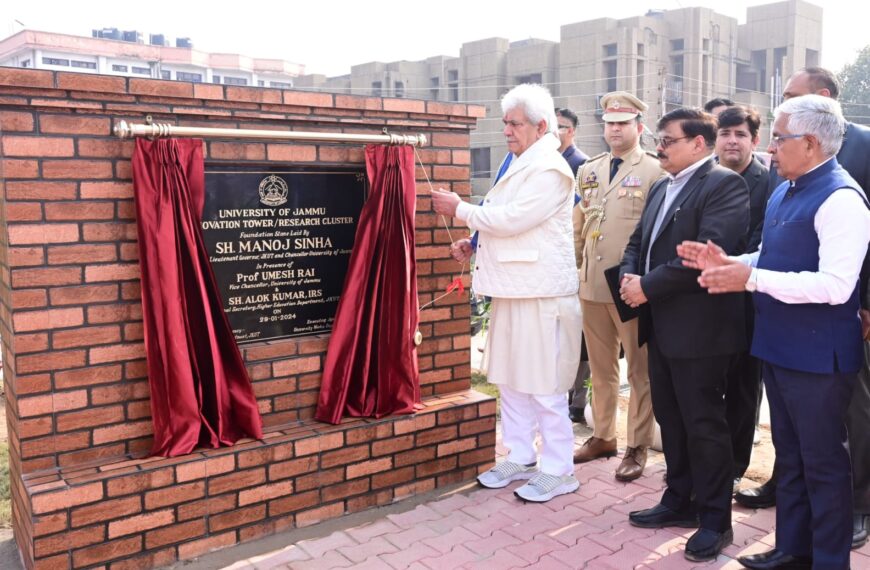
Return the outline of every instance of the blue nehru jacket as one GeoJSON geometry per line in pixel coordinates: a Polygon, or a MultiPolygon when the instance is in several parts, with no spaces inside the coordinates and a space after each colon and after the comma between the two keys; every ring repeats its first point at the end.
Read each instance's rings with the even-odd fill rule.
{"type": "MultiPolygon", "coordinates": [[[[858,283],[845,304],[835,305],[820,303],[789,304],[779,301],[764,293],[756,292],[753,297],[756,315],[751,354],[776,366],[800,371],[824,374],[836,372],[853,373],[859,370],[863,361],[861,325],[859,317],[858,283]]],[[[773,193],[766,209],[761,249],[756,268],[782,272],[819,271],[819,239],[814,227],[814,220],[817,210],[834,191],[843,188],[851,188],[864,198],[859,186],[834,158],[796,180],[793,187],[788,181],[780,184],[773,193]]]]}

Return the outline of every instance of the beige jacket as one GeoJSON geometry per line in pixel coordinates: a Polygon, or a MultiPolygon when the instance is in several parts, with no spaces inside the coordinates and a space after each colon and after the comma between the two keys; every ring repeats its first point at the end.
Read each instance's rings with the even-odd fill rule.
{"type": "Polygon", "coordinates": [[[646,152],[639,145],[624,157],[614,180],[610,180],[611,153],[604,153],[592,158],[581,167],[577,174],[575,189],[581,197],[581,202],[574,210],[574,241],[580,285],[580,299],[602,303],[612,303],[613,299],[604,278],[604,270],[619,264],[629,239],[639,220],[650,188],[664,173],[657,158],[646,152]]]}

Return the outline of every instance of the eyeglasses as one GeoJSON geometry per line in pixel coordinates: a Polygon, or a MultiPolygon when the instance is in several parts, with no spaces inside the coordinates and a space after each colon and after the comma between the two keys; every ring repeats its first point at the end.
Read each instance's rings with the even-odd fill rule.
{"type": "Polygon", "coordinates": [[[777,147],[781,146],[781,145],[785,140],[802,138],[808,135],[804,134],[790,134],[788,135],[772,135],[770,141],[770,145],[777,147]]]}
{"type": "Polygon", "coordinates": [[[668,147],[681,140],[687,140],[692,138],[688,136],[679,137],[675,138],[664,137],[656,139],[657,144],[663,149],[667,149],[668,147]]]}

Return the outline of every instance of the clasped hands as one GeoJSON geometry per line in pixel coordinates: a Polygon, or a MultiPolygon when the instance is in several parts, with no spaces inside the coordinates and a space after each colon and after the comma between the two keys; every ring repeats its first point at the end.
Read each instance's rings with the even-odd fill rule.
{"type": "Polygon", "coordinates": [[[625,274],[622,279],[620,285],[620,297],[630,307],[635,308],[647,302],[647,299],[641,285],[641,279],[639,275],[633,274],[625,274]]]}
{"type": "Polygon", "coordinates": [[[705,243],[690,241],[683,241],[677,248],[677,254],[682,260],[683,266],[702,271],[698,279],[698,283],[712,294],[727,293],[745,291],[746,284],[751,274],[752,268],[742,262],[729,258],[725,251],[719,246],[709,240],[705,243]]]}

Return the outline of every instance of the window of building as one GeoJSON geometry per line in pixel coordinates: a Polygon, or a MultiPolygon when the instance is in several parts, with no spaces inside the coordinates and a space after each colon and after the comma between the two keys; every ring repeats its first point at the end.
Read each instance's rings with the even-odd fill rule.
{"type": "Polygon", "coordinates": [[[440,78],[438,77],[431,77],[430,80],[430,98],[433,100],[438,100],[439,96],[440,78]]]}
{"type": "Polygon", "coordinates": [[[642,43],[637,43],[637,54],[640,58],[644,56],[644,44],[642,43]]]}
{"type": "Polygon", "coordinates": [[[376,97],[380,97],[382,92],[382,82],[380,81],[373,81],[371,84],[372,95],[376,97]]]}
{"type": "Polygon", "coordinates": [[[92,62],[77,60],[71,60],[71,66],[75,68],[96,69],[96,63],[92,62]]]}
{"type": "Polygon", "coordinates": [[[394,84],[394,96],[398,98],[404,97],[405,93],[405,87],[404,82],[400,81],[396,81],[394,84]]]}
{"type": "Polygon", "coordinates": [[[167,70],[162,70],[161,69],[160,74],[161,79],[168,80],[172,79],[171,78],[171,71],[167,70]]]}
{"type": "Polygon", "coordinates": [[[215,84],[220,84],[221,82],[221,76],[219,75],[213,75],[212,82],[215,84]]]}
{"type": "Polygon", "coordinates": [[[638,59],[636,69],[636,77],[637,85],[636,94],[642,101],[644,97],[644,84],[645,62],[638,59]]]}
{"type": "Polygon", "coordinates": [[[617,46],[616,42],[611,44],[607,44],[603,46],[603,57],[615,57],[617,54],[617,46]]]}
{"type": "Polygon", "coordinates": [[[490,147],[483,147],[481,148],[471,148],[471,155],[472,168],[471,177],[473,178],[490,178],[490,165],[491,151],[490,147]]]}
{"type": "Polygon", "coordinates": [[[459,71],[456,69],[449,69],[448,72],[448,78],[449,100],[454,102],[459,101],[459,71]]]}
{"type": "Polygon", "coordinates": [[[276,88],[287,89],[292,89],[294,85],[290,82],[270,81],[270,87],[276,88]]]}
{"type": "MultiPolygon", "coordinates": [[[[198,73],[194,73],[178,71],[176,73],[176,80],[183,81],[199,83],[202,82],[202,74],[198,73]]],[[[228,78],[225,78],[225,83],[227,83],[228,78]]]]}
{"type": "Polygon", "coordinates": [[[132,69],[132,73],[136,74],[145,75],[151,75],[151,71],[150,68],[146,67],[133,66],[132,69]]]}
{"type": "Polygon", "coordinates": [[[27,60],[23,60],[20,65],[22,68],[26,68],[30,67],[30,61],[28,58],[27,60]]]}
{"type": "Polygon", "coordinates": [[[238,85],[243,86],[248,85],[248,80],[245,78],[240,78],[234,77],[224,76],[223,83],[227,85],[238,85]]]}
{"type": "Polygon", "coordinates": [[[684,60],[683,56],[675,56],[671,58],[671,65],[670,74],[678,79],[682,80],[684,73],[684,60]]]}
{"type": "Polygon", "coordinates": [[[684,50],[684,39],[673,39],[675,40],[671,40],[671,50],[673,51],[677,51],[684,50]]]}
{"type": "Polygon", "coordinates": [[[531,84],[542,84],[542,73],[535,73],[517,77],[516,84],[522,84],[526,83],[531,84]]]}
{"type": "Polygon", "coordinates": [[[125,73],[128,72],[128,66],[126,65],[112,64],[112,71],[125,73]]]}
{"type": "Polygon", "coordinates": [[[46,65],[65,66],[70,66],[70,61],[67,59],[54,58],[46,57],[42,57],[42,63],[46,65]]]}
{"type": "Polygon", "coordinates": [[[711,40],[708,38],[704,38],[702,41],[702,50],[705,51],[710,51],[711,47],[711,40]]]}
{"type": "Polygon", "coordinates": [[[603,74],[607,82],[606,92],[617,91],[617,61],[615,60],[603,62],[603,74]]]}

